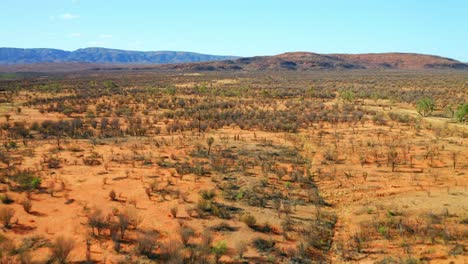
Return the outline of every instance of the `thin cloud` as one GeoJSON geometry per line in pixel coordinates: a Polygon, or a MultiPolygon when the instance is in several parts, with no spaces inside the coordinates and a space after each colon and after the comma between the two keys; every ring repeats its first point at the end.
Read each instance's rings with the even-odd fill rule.
{"type": "Polygon", "coordinates": [[[105,42],[97,41],[91,41],[87,43],[90,45],[97,46],[101,46],[105,44],[105,42]]]}
{"type": "Polygon", "coordinates": [[[81,35],[81,33],[72,33],[68,36],[73,37],[80,37],[81,35]]]}
{"type": "Polygon", "coordinates": [[[102,38],[107,39],[114,37],[112,35],[108,34],[102,34],[98,37],[102,38]]]}
{"type": "Polygon", "coordinates": [[[59,17],[62,19],[66,20],[70,20],[79,18],[79,15],[75,14],[67,13],[63,13],[65,14],[61,14],[59,17]]]}

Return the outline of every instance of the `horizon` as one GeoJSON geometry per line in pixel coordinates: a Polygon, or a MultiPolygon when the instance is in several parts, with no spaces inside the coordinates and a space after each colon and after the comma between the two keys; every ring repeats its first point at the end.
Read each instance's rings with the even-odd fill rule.
{"type": "Polygon", "coordinates": [[[17,1],[7,0],[0,22],[10,27],[1,29],[0,46],[19,48],[50,48],[70,51],[91,47],[137,51],[177,51],[245,57],[273,55],[301,51],[323,54],[404,53],[414,53],[438,56],[468,62],[468,34],[464,28],[468,23],[468,3],[460,0],[439,1],[414,1],[410,3],[400,0],[384,3],[377,3],[368,0],[350,1],[338,0],[326,3],[294,0],[289,2],[260,0],[254,3],[244,0],[228,3],[211,2],[207,0],[194,2],[186,0],[175,3],[156,1],[113,1],[111,9],[106,2],[83,0],[57,0],[39,1],[23,0],[17,1]]]}

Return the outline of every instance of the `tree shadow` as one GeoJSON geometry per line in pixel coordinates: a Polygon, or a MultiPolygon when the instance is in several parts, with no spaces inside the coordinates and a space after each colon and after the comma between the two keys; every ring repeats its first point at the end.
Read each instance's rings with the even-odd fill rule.
{"type": "Polygon", "coordinates": [[[47,215],[47,214],[36,211],[32,211],[28,214],[39,217],[46,217],[47,215]]]}
{"type": "Polygon", "coordinates": [[[16,234],[18,234],[23,235],[28,233],[36,229],[36,227],[28,226],[21,224],[16,224],[10,229],[16,234]]]}

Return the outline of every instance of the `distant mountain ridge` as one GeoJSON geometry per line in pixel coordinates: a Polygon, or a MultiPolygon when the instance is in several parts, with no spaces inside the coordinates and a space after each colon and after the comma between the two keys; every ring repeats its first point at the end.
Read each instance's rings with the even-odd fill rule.
{"type": "Polygon", "coordinates": [[[67,51],[56,49],[37,48],[33,49],[7,48],[0,48],[0,64],[20,64],[43,63],[68,63],[72,62],[91,63],[134,64],[157,64],[180,63],[192,62],[215,61],[239,58],[234,56],[222,56],[196,53],[192,52],[166,51],[147,51],[149,52],[99,48],[86,48],[73,51],[67,51]]]}
{"type": "Polygon", "coordinates": [[[127,51],[98,48],[90,48],[77,50],[73,52],[50,49],[28,49],[17,52],[22,49],[0,48],[0,72],[44,72],[111,71],[139,70],[188,71],[244,71],[248,72],[259,71],[302,71],[325,70],[362,70],[366,69],[375,70],[468,70],[468,64],[453,59],[432,55],[409,53],[379,53],[357,54],[322,54],[307,52],[290,52],[272,56],[241,57],[208,55],[188,52],[160,51],[151,52],[127,51]]]}

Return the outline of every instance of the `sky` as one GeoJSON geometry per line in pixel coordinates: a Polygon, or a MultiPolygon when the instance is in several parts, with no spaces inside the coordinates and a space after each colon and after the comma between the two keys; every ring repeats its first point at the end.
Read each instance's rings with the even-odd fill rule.
{"type": "Polygon", "coordinates": [[[166,50],[189,51],[211,54],[244,56],[271,55],[294,51],[307,51],[321,53],[367,53],[390,52],[412,52],[438,55],[468,62],[468,0],[189,0],[26,0],[0,0],[0,47],[37,48],[53,48],[71,50],[88,47],[101,47],[143,51],[166,50]]]}

